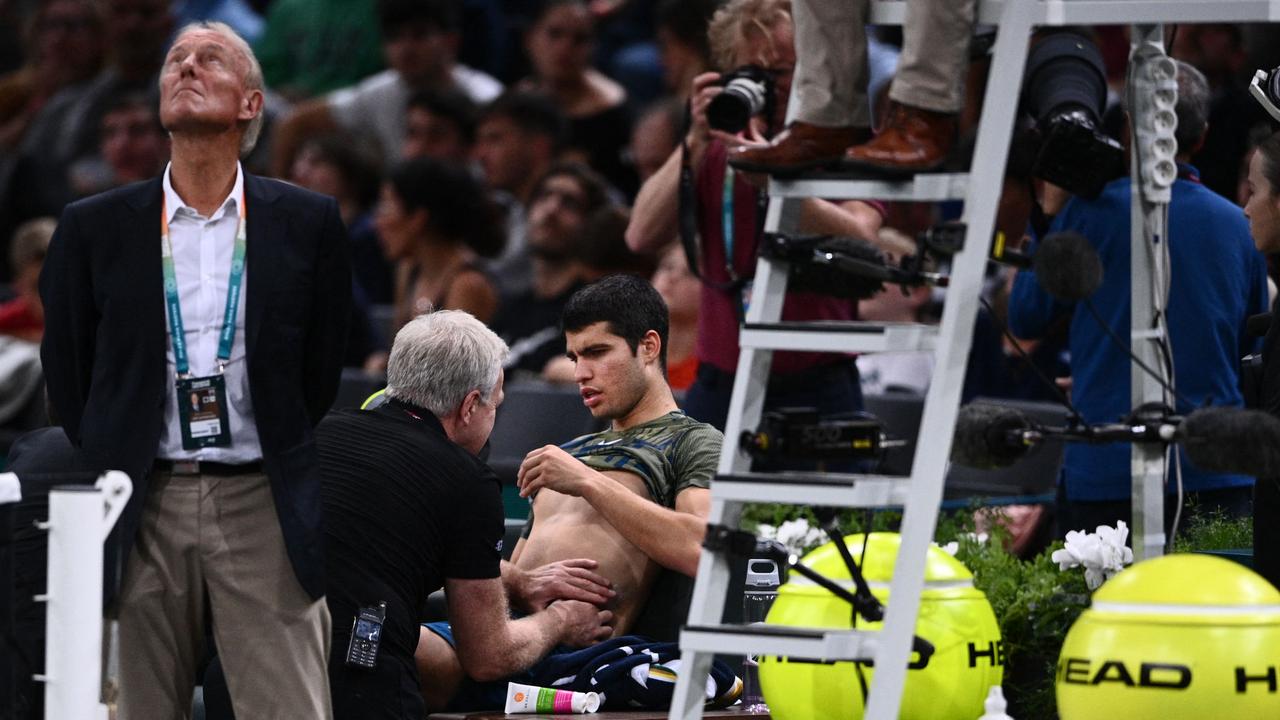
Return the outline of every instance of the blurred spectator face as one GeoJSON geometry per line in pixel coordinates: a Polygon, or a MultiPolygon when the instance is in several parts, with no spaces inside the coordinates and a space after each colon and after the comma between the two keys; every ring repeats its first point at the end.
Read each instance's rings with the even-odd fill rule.
{"type": "Polygon", "coordinates": [[[412,257],[418,240],[425,232],[427,219],[425,210],[421,209],[410,212],[392,185],[388,183],[383,185],[375,215],[374,222],[384,254],[389,260],[399,260],[412,257]]]}
{"type": "Polygon", "coordinates": [[[495,116],[486,119],[478,125],[473,155],[480,165],[490,186],[513,193],[523,182],[531,164],[524,132],[509,118],[495,116]]]}
{"type": "Polygon", "coordinates": [[[111,167],[118,182],[125,183],[146,179],[158,175],[169,157],[169,140],[150,109],[143,106],[127,106],[109,112],[103,117],[100,150],[104,159],[111,167]]]}
{"type": "Polygon", "coordinates": [[[424,22],[407,23],[384,35],[383,46],[384,54],[388,66],[398,72],[411,87],[418,88],[430,87],[442,82],[453,65],[457,50],[457,36],[440,30],[432,24],[424,22]]]}
{"type": "MultiPolygon", "coordinates": [[[[922,308],[930,301],[931,291],[928,287],[919,287],[909,288],[905,294],[899,286],[886,284],[884,289],[870,298],[858,301],[858,315],[860,319],[871,321],[894,322],[917,322],[922,308]]],[[[889,261],[896,262],[896,258],[888,257],[889,261]]]]}
{"type": "Polygon", "coordinates": [[[291,181],[304,188],[335,198],[343,198],[344,190],[341,172],[335,165],[325,159],[320,149],[313,145],[305,145],[295,160],[290,173],[291,181]]]}
{"type": "Polygon", "coordinates": [[[87,3],[80,0],[54,0],[41,7],[35,26],[35,51],[37,60],[45,74],[42,80],[55,88],[89,79],[97,72],[103,59],[104,47],[101,22],[87,3]]]}
{"type": "Polygon", "coordinates": [[[652,278],[652,284],[666,302],[673,324],[680,322],[696,322],[699,307],[701,300],[701,282],[690,271],[684,249],[677,243],[669,247],[662,255],[657,268],[652,278]]]}
{"type": "Polygon", "coordinates": [[[677,145],[677,129],[671,126],[668,114],[662,111],[645,114],[633,129],[629,150],[641,182],[646,180],[660,169],[677,145]]]}
{"type": "Polygon", "coordinates": [[[589,67],[592,47],[592,19],[587,7],[579,3],[557,4],[546,11],[532,28],[526,41],[527,50],[535,72],[539,78],[553,84],[577,78],[589,67]]]}
{"type": "Polygon", "coordinates": [[[14,270],[12,288],[19,295],[26,298],[38,307],[40,301],[38,291],[38,280],[50,242],[56,228],[56,219],[49,217],[28,220],[17,228],[11,240],[10,251],[10,263],[14,270]]]}
{"type": "Polygon", "coordinates": [[[164,0],[109,0],[107,6],[107,32],[114,55],[122,65],[133,67],[155,65],[164,55],[164,48],[173,29],[173,22],[169,3],[164,0]]]}
{"type": "Polygon", "coordinates": [[[1250,193],[1244,212],[1249,221],[1251,234],[1258,250],[1268,254],[1280,251],[1280,197],[1276,195],[1277,188],[1273,187],[1264,174],[1264,164],[1266,160],[1261,152],[1255,152],[1249,164],[1248,184],[1250,193]]]}
{"type": "Polygon", "coordinates": [[[528,213],[528,243],[535,254],[552,255],[563,255],[570,250],[574,236],[586,220],[588,198],[586,192],[577,179],[570,175],[555,175],[546,179],[530,202],[528,213]]]}
{"type": "Polygon", "coordinates": [[[775,90],[775,116],[772,121],[774,128],[781,128],[784,122],[796,60],[792,23],[787,20],[780,20],[766,32],[753,27],[739,42],[735,50],[735,67],[753,64],[762,68],[771,75],[775,90]]]}
{"type": "Polygon", "coordinates": [[[459,127],[451,119],[431,112],[423,108],[414,107],[408,109],[406,118],[407,122],[406,138],[403,147],[403,159],[426,157],[458,163],[463,163],[468,159],[471,149],[459,127]]]}

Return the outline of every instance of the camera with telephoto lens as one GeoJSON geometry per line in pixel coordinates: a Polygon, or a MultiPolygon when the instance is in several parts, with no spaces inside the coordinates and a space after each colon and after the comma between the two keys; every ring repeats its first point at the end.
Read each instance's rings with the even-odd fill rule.
{"type": "Polygon", "coordinates": [[[748,65],[736,69],[721,76],[720,82],[724,89],[711,100],[707,109],[707,119],[711,128],[730,133],[738,133],[745,129],[751,117],[762,114],[768,115],[772,109],[774,94],[773,82],[768,73],[758,66],[748,65]]]}
{"type": "Polygon", "coordinates": [[[1032,47],[1028,57],[1021,103],[1023,112],[1033,117],[1042,142],[1031,174],[1083,197],[1096,198],[1109,181],[1125,174],[1127,169],[1124,150],[1120,144],[1099,129],[1107,92],[1105,70],[1100,52],[1092,40],[1073,31],[1064,30],[1043,35],[1032,47]]]}

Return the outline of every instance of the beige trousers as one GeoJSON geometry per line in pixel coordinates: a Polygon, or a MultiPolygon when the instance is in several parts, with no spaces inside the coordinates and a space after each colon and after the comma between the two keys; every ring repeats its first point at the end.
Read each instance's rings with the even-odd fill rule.
{"type": "MultiPolygon", "coordinates": [[[[797,120],[825,127],[870,125],[867,90],[866,24],[869,0],[796,0],[792,6],[797,60],[794,78],[797,120]]],[[[903,50],[890,91],[891,100],[937,112],[957,113],[963,105],[969,41],[974,19],[975,0],[907,0],[903,50]]]]}
{"type": "Polygon", "coordinates": [[[224,668],[236,717],[250,719],[331,718],[327,668],[330,640],[330,616],[324,599],[313,601],[298,582],[287,556],[267,476],[260,474],[232,476],[156,474],[152,476],[139,531],[123,581],[119,603],[120,687],[119,720],[163,720],[189,717],[196,670],[205,652],[206,596],[212,617],[214,639],[224,668]]]}

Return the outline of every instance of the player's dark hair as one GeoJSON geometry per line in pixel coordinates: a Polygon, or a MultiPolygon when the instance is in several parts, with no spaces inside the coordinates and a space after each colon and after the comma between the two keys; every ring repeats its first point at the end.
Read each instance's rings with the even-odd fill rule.
{"type": "Polygon", "coordinates": [[[666,372],[669,325],[668,308],[660,295],[647,280],[631,275],[619,275],[606,277],[581,289],[571,297],[561,315],[561,329],[566,332],[578,331],[598,322],[608,323],[609,332],[624,339],[633,353],[637,352],[639,342],[648,331],[652,330],[658,333],[661,343],[659,359],[661,368],[666,372]]]}

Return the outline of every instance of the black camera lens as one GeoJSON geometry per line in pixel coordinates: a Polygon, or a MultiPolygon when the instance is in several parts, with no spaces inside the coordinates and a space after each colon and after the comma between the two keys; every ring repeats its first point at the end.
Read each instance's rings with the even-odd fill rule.
{"type": "Polygon", "coordinates": [[[745,129],[751,117],[764,111],[768,90],[764,84],[746,77],[735,77],[725,84],[724,90],[713,98],[708,106],[707,115],[709,125],[714,129],[737,134],[745,129]]]}

